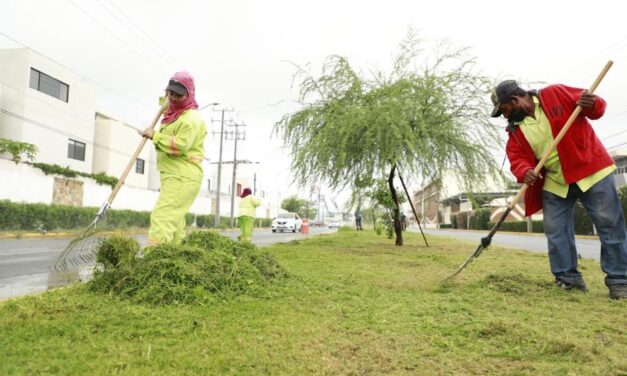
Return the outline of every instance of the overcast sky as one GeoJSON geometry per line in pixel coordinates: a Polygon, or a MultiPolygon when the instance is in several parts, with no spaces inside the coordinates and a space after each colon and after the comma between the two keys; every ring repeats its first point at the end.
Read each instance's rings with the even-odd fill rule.
{"type": "MultiPolygon", "coordinates": [[[[304,65],[310,63],[315,70],[328,55],[337,54],[347,57],[350,63],[365,72],[369,69],[387,70],[398,45],[411,27],[427,42],[446,38],[457,46],[469,47],[483,73],[496,79],[513,78],[541,87],[545,83],[562,83],[588,88],[608,59],[616,63],[596,93],[608,100],[608,109],[604,118],[594,123],[597,133],[608,148],[627,148],[627,29],[621,1],[578,1],[419,1],[319,0],[315,1],[279,0],[254,1],[128,0],[0,0],[0,47],[28,47],[64,65],[93,83],[96,90],[98,110],[137,127],[145,127],[154,115],[156,101],[173,72],[183,69],[190,71],[196,79],[199,105],[217,102],[235,111],[229,114],[237,121],[247,123],[247,140],[239,144],[238,158],[263,162],[266,182],[286,194],[287,190],[289,157],[280,147],[282,141],[270,135],[273,125],[283,114],[296,110],[297,89],[290,86],[295,69],[289,62],[304,65]]],[[[212,131],[219,131],[219,113],[208,108],[202,111],[212,131]]],[[[207,142],[210,159],[217,161],[218,139],[211,135],[207,142]]],[[[232,159],[232,142],[227,142],[224,159],[232,159]]]]}

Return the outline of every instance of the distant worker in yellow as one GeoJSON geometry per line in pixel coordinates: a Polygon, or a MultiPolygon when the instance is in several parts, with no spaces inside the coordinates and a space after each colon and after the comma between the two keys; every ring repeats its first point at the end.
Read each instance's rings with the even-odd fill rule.
{"type": "Polygon", "coordinates": [[[254,222],[256,215],[256,208],[261,205],[261,201],[253,196],[250,188],[245,188],[242,193],[239,208],[239,215],[238,220],[240,228],[240,235],[239,240],[242,241],[251,242],[254,222]]]}
{"type": "Polygon", "coordinates": [[[187,72],[182,71],[174,74],[166,88],[166,96],[169,102],[169,107],[164,113],[159,130],[147,129],[141,134],[145,137],[151,139],[157,152],[157,167],[160,173],[160,194],[150,219],[148,246],[152,246],[168,242],[180,243],[185,236],[185,215],[193,203],[200,189],[203,173],[201,164],[204,156],[204,142],[207,132],[205,123],[197,109],[198,105],[195,99],[195,87],[193,77],[187,72]]]}

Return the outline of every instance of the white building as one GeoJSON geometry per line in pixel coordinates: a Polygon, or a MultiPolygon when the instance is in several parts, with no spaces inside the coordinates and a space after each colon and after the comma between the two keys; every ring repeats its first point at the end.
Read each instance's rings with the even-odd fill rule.
{"type": "Polygon", "coordinates": [[[610,152],[610,154],[614,160],[617,168],[614,173],[615,182],[617,187],[627,185],[627,150],[616,150],[610,152]]]}
{"type": "MultiPolygon", "coordinates": [[[[473,210],[470,195],[481,201],[491,201],[498,198],[508,197],[513,192],[507,179],[487,175],[482,184],[470,188],[453,173],[449,171],[442,174],[440,178],[436,179],[423,187],[414,194],[414,205],[416,212],[424,226],[428,228],[435,228],[441,225],[451,225],[453,215],[457,216],[461,214],[465,214],[462,219],[466,226],[468,218],[472,215],[473,210]]],[[[522,209],[517,207],[516,213],[522,209]]]]}
{"type": "MultiPolygon", "coordinates": [[[[94,90],[84,78],[59,64],[28,49],[0,49],[0,138],[33,144],[39,149],[35,161],[62,166],[84,173],[104,173],[109,176],[120,177],[141,141],[137,132],[138,126],[130,125],[116,119],[114,115],[97,112],[94,90]]],[[[23,164],[19,166],[7,161],[5,155],[0,161],[0,198],[15,201],[67,204],[81,206],[100,206],[109,196],[112,188],[96,184],[92,179],[80,177],[72,178],[72,189],[66,188],[69,179],[45,175],[39,170],[23,164]],[[65,195],[56,194],[62,190],[66,190],[65,195]]],[[[159,174],[156,168],[156,153],[151,143],[147,142],[131,169],[122,188],[114,200],[112,207],[116,209],[151,210],[158,196],[159,174]]],[[[265,204],[256,212],[259,217],[272,217],[277,211],[272,194],[258,186],[259,163],[238,161],[233,215],[238,215],[239,195],[244,187],[250,187],[265,204]]],[[[217,197],[217,164],[211,164],[206,160],[202,163],[205,174],[200,192],[190,211],[199,214],[215,213],[217,197]]],[[[231,216],[232,162],[224,161],[222,168],[220,210],[221,216],[231,216]]],[[[206,148],[214,147],[207,137],[206,148]]]]}
{"type": "Polygon", "coordinates": [[[0,50],[0,137],[33,144],[38,147],[37,160],[51,164],[57,164],[80,172],[91,173],[93,160],[95,102],[93,89],[80,76],[60,65],[26,48],[0,50]]]}

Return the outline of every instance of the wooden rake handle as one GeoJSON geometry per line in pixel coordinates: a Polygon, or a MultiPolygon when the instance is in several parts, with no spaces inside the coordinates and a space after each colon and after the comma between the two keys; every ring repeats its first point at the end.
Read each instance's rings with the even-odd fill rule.
{"type": "MultiPolygon", "coordinates": [[[[107,200],[107,204],[111,205],[114,199],[121,188],[124,184],[125,180],[138,157],[146,143],[148,139],[143,137],[139,144],[126,167],[112,191],[107,200]]],[[[159,119],[164,111],[168,108],[169,104],[168,100],[166,98],[155,116],[152,121],[149,129],[154,129],[159,119]]]]}
{"type": "MultiPolygon", "coordinates": [[[[549,154],[553,152],[582,110],[581,106],[577,105],[575,109],[548,149],[547,149],[534,169],[535,173],[539,173],[549,156],[549,154]]],[[[609,60],[606,64],[593,83],[587,93],[593,94],[604,77],[613,64],[613,61],[609,60]]],[[[525,182],[509,206],[509,209],[512,210],[522,197],[529,186],[525,182]]]]}

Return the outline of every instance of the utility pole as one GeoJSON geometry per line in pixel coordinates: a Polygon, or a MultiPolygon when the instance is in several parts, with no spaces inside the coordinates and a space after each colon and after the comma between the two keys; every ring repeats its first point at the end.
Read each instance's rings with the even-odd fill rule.
{"type": "Polygon", "coordinates": [[[224,108],[220,110],[221,112],[221,126],[219,134],[220,134],[219,151],[219,156],[217,176],[216,199],[216,212],[214,218],[215,219],[214,224],[215,227],[218,227],[220,223],[220,211],[221,179],[222,155],[223,146],[225,117],[225,111],[234,111],[231,109],[226,109],[224,108]]]}
{"type": "Polygon", "coordinates": [[[245,140],[245,131],[239,131],[238,128],[247,125],[234,123],[236,124],[231,125],[235,127],[235,131],[230,131],[226,133],[227,139],[234,139],[235,143],[234,145],[234,149],[232,181],[231,199],[230,222],[230,226],[233,227],[234,225],[234,205],[236,189],[236,182],[237,158],[237,144],[239,139],[245,140]]]}

